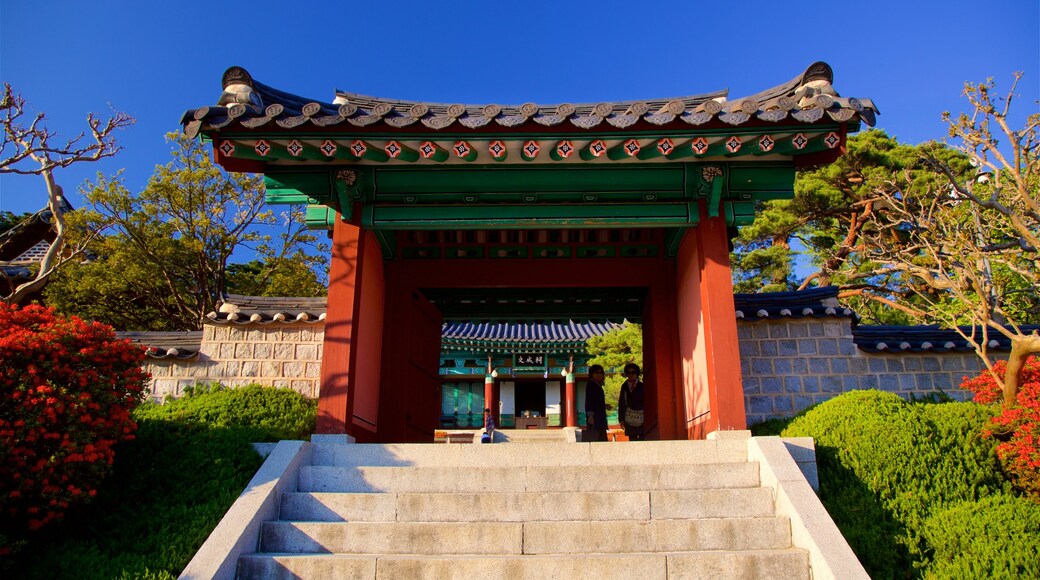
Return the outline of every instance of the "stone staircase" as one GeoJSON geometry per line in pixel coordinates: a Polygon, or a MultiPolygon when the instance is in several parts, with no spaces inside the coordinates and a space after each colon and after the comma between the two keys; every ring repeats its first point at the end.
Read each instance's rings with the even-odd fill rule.
{"type": "Polygon", "coordinates": [[[531,441],[522,445],[415,445],[313,444],[309,461],[299,467],[295,489],[281,493],[277,520],[261,523],[258,551],[238,558],[239,578],[598,578],[810,578],[809,552],[792,547],[791,520],[777,513],[773,487],[761,486],[759,462],[748,461],[748,439],[619,443],[567,443],[531,441]]]}

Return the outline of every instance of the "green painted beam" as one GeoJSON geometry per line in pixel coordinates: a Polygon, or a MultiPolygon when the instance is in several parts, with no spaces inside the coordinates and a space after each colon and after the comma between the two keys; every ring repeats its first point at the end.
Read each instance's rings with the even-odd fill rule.
{"type": "Polygon", "coordinates": [[[730,226],[739,226],[751,224],[755,220],[756,211],[754,202],[744,201],[728,201],[723,203],[726,224],[730,226]]]}
{"type": "Polygon", "coordinates": [[[756,200],[785,199],[792,199],[794,191],[795,170],[793,166],[785,165],[748,165],[744,166],[734,165],[729,168],[726,199],[742,200],[749,196],[756,200]]]}
{"type": "Polygon", "coordinates": [[[492,168],[488,167],[459,168],[453,167],[421,168],[376,168],[375,187],[380,194],[453,193],[523,192],[547,193],[551,192],[666,191],[683,191],[684,167],[678,166],[620,167],[587,167],[583,166],[513,167],[492,168]]]}
{"type": "Polygon", "coordinates": [[[710,217],[718,217],[720,210],[720,202],[725,185],[726,175],[725,173],[722,175],[716,176],[712,182],[711,190],[708,201],[708,213],[710,217]]]}
{"type": "Polygon", "coordinates": [[[585,191],[581,192],[552,192],[548,193],[494,192],[466,193],[459,192],[437,193],[388,194],[378,191],[373,198],[376,204],[407,204],[426,205],[465,204],[579,204],[589,202],[588,196],[594,196],[596,201],[607,203],[640,203],[648,201],[680,201],[686,198],[682,191],[666,190],[662,191],[646,190],[636,191],[606,192],[585,191]]]}
{"type": "Polygon", "coordinates": [[[265,202],[271,204],[293,204],[324,203],[333,198],[335,194],[331,180],[331,175],[328,169],[323,168],[319,170],[275,172],[271,171],[265,174],[264,179],[266,189],[265,202]]]}
{"type": "Polygon", "coordinates": [[[328,207],[323,205],[307,205],[305,212],[305,223],[308,229],[317,230],[331,230],[334,225],[336,215],[335,211],[328,207]]]}
{"type": "Polygon", "coordinates": [[[536,227],[546,228],[629,227],[638,225],[652,227],[686,226],[691,225],[691,205],[678,203],[652,203],[647,204],[590,205],[577,207],[536,205],[528,206],[505,205],[420,207],[416,206],[365,206],[362,216],[363,225],[376,228],[405,229],[474,229],[505,228],[510,229],[536,227]]]}

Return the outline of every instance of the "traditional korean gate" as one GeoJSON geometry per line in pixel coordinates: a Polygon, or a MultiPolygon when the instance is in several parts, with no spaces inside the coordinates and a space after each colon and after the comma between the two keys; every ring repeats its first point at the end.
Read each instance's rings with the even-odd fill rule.
{"type": "Polygon", "coordinates": [[[338,92],[326,103],[301,97],[259,83],[238,66],[226,70],[219,105],[191,110],[181,119],[186,134],[213,140],[215,160],[227,170],[264,173],[268,203],[306,205],[308,226],[333,230],[334,243],[318,423],[319,433],[350,432],[363,441],[419,440],[432,431],[440,404],[434,388],[440,315],[415,292],[427,288],[527,288],[627,286],[646,290],[644,324],[648,417],[659,420],[653,438],[696,438],[716,429],[744,428],[745,416],[727,247],[735,227],[753,222],[757,202],[791,198],[796,169],[830,163],[843,153],[847,134],[874,122],[877,110],[869,99],[841,98],[833,88],[831,67],[820,61],[787,82],[746,97],[730,99],[725,91],[668,99],[606,103],[474,107],[394,100],[338,92]],[[638,240],[612,236],[616,231],[639,236],[638,240]]]}

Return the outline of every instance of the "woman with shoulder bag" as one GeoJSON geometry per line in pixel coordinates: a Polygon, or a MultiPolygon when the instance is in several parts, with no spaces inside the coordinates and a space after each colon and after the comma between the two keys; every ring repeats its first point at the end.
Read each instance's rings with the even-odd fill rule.
{"type": "Polygon", "coordinates": [[[624,373],[626,377],[626,382],[622,384],[618,404],[618,419],[630,441],[640,441],[644,439],[644,413],[645,409],[644,396],[644,384],[638,379],[641,373],[639,365],[633,363],[627,363],[624,368],[624,373]]]}

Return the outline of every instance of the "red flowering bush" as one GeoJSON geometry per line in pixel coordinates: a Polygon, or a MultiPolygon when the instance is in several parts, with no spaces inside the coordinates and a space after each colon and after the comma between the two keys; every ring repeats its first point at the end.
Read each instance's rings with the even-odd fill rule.
{"type": "MultiPolygon", "coordinates": [[[[1016,488],[1033,498],[1040,499],[1040,362],[1035,358],[1030,358],[1023,369],[1022,382],[1016,400],[1016,405],[1006,409],[994,419],[988,434],[998,436],[1002,441],[996,448],[1005,470],[1016,488]]],[[[982,372],[979,377],[965,379],[961,387],[975,392],[974,401],[984,404],[992,404],[1002,400],[1002,385],[988,372],[982,372]]],[[[1000,361],[994,367],[1002,382],[1006,369],[1006,362],[1000,361]]]]}
{"type": "MultiPolygon", "coordinates": [[[[115,443],[132,438],[136,425],[129,413],[140,402],[148,375],[141,369],[144,351],[125,340],[118,340],[110,326],[57,315],[52,309],[34,305],[22,308],[0,303],[0,535],[19,536],[27,530],[36,530],[61,517],[68,506],[95,496],[97,486],[112,467],[115,443]]],[[[4,541],[0,536],[0,552],[6,551],[4,541]]]]}

